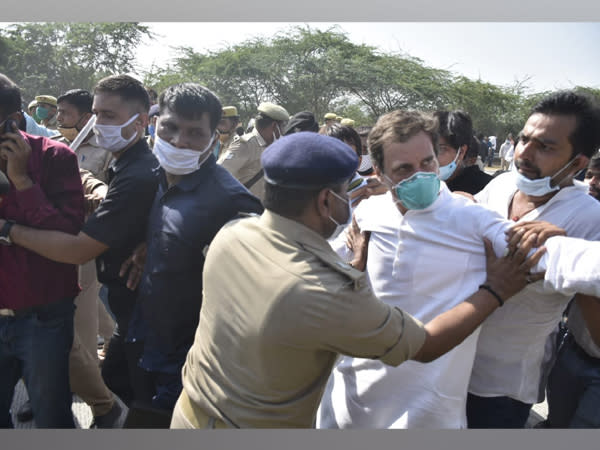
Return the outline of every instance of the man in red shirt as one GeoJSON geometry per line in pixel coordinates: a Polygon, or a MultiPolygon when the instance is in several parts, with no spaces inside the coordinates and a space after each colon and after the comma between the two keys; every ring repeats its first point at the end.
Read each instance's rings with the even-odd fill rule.
{"type": "Polygon", "coordinates": [[[21,97],[18,85],[0,73],[0,169],[10,182],[10,188],[0,199],[0,215],[3,225],[0,231],[0,322],[0,427],[11,427],[10,407],[16,383],[22,375],[28,390],[37,427],[52,428],[74,427],[69,382],[69,354],[73,337],[73,301],[79,290],[76,265],[54,262],[12,243],[10,239],[10,229],[15,222],[39,229],[59,230],[73,235],[80,231],[84,219],[84,200],[76,155],[67,147],[58,142],[24,133],[25,122],[21,106],[21,97]]]}

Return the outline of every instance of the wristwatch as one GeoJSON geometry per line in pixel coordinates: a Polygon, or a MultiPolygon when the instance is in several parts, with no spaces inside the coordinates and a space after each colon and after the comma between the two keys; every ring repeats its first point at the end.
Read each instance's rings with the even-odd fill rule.
{"type": "Polygon", "coordinates": [[[12,243],[11,239],[10,238],[10,230],[15,223],[15,221],[13,220],[6,220],[4,225],[0,230],[0,245],[11,245],[12,243]]]}

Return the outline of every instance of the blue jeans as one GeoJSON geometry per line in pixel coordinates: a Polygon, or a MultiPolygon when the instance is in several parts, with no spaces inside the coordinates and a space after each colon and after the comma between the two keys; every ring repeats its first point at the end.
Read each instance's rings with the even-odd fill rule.
{"type": "Polygon", "coordinates": [[[37,428],[75,428],[71,409],[72,397],[69,384],[69,353],[72,347],[74,307],[73,298],[55,303],[38,307],[32,312],[22,316],[0,317],[0,428],[9,428],[13,426],[10,411],[15,385],[22,376],[27,388],[37,428]]]}
{"type": "Polygon", "coordinates": [[[489,428],[493,429],[500,428],[507,429],[524,428],[528,418],[532,404],[528,404],[505,396],[491,397],[481,397],[469,393],[467,399],[467,416],[468,428],[489,428]]]}
{"type": "Polygon", "coordinates": [[[549,412],[547,423],[547,428],[600,428],[600,359],[594,358],[586,354],[578,345],[570,334],[568,334],[559,351],[556,362],[552,369],[548,381],[547,392],[549,412]]]}

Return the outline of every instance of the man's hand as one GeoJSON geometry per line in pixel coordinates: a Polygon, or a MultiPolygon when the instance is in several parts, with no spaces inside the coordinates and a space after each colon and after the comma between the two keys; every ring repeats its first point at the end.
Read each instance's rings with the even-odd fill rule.
{"type": "Polygon", "coordinates": [[[368,253],[368,244],[371,232],[361,232],[354,215],[350,226],[347,230],[347,236],[346,245],[354,253],[354,258],[351,263],[352,267],[358,270],[365,271],[368,253]]]}
{"type": "Polygon", "coordinates": [[[537,239],[534,243],[534,247],[541,247],[549,237],[556,236],[566,236],[566,231],[565,230],[547,222],[541,221],[531,221],[516,224],[506,232],[509,251],[508,254],[514,253],[520,245],[533,235],[537,235],[537,239]]]}
{"type": "Polygon", "coordinates": [[[104,199],[106,195],[108,187],[104,184],[99,186],[92,192],[84,195],[85,201],[85,215],[87,216],[94,212],[98,206],[104,199]]]}
{"type": "Polygon", "coordinates": [[[505,301],[523,289],[528,284],[543,279],[545,272],[533,273],[529,271],[537,264],[546,250],[544,247],[538,248],[534,254],[527,258],[528,253],[535,247],[538,237],[535,233],[531,233],[515,251],[501,258],[496,257],[491,242],[484,238],[486,257],[486,264],[487,276],[486,283],[505,301]]]}
{"type": "Polygon", "coordinates": [[[139,284],[142,274],[147,254],[147,247],[145,242],[141,242],[134,250],[131,256],[124,261],[120,269],[119,276],[124,277],[129,270],[129,273],[126,285],[130,290],[135,290],[139,284]]]}
{"type": "Polygon", "coordinates": [[[4,140],[0,143],[0,158],[7,160],[6,173],[14,185],[16,189],[20,191],[27,189],[33,185],[33,182],[27,173],[27,167],[32,148],[19,132],[15,122],[13,120],[12,124],[13,132],[6,133],[2,136],[4,140]]]}
{"type": "Polygon", "coordinates": [[[367,184],[363,186],[352,191],[349,195],[350,200],[351,204],[354,208],[363,200],[368,198],[373,195],[377,195],[384,194],[387,190],[386,186],[381,183],[376,177],[371,177],[366,179],[367,184]]]}

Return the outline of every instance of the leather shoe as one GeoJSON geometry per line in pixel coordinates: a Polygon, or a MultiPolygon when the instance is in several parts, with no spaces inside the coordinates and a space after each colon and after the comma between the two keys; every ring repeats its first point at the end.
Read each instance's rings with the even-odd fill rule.
{"type": "Polygon", "coordinates": [[[32,420],[34,416],[30,401],[30,400],[25,401],[18,410],[16,415],[17,419],[21,422],[28,422],[32,420]]]}

